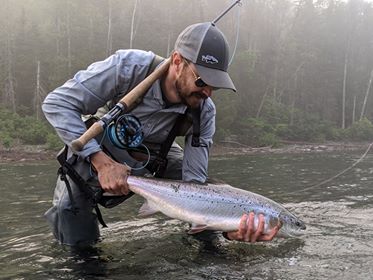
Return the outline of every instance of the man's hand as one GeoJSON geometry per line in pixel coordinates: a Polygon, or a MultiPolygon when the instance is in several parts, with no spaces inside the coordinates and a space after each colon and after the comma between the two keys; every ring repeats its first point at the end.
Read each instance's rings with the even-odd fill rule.
{"type": "Polygon", "coordinates": [[[280,223],[273,228],[269,233],[265,234],[264,231],[265,219],[263,214],[259,214],[258,219],[259,219],[256,231],[254,225],[255,216],[254,212],[250,212],[249,214],[245,214],[241,217],[239,229],[238,231],[229,232],[225,235],[231,240],[234,240],[254,243],[257,241],[271,241],[276,235],[281,227],[280,223]]]}
{"type": "Polygon", "coordinates": [[[127,178],[130,173],[131,169],[127,166],[119,163],[115,161],[105,154],[105,153],[101,151],[91,155],[91,162],[93,166],[97,171],[98,179],[103,190],[110,193],[118,195],[127,195],[129,192],[129,190],[127,182],[127,178]]]}

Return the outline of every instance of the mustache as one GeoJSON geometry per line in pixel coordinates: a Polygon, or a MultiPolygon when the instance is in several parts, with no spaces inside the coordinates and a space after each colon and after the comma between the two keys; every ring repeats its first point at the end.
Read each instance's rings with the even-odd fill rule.
{"type": "Polygon", "coordinates": [[[199,92],[195,91],[197,92],[192,92],[191,94],[192,96],[196,96],[197,98],[206,99],[208,98],[208,96],[201,92],[199,92]]]}

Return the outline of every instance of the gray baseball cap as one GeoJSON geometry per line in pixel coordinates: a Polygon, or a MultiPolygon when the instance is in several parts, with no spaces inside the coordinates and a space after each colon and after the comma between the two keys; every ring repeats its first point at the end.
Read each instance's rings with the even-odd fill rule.
{"type": "Polygon", "coordinates": [[[174,50],[180,53],[185,58],[195,64],[198,73],[204,82],[212,87],[230,89],[236,92],[236,89],[230,77],[227,72],[229,61],[229,47],[226,39],[223,33],[214,25],[210,22],[206,22],[204,23],[198,23],[189,26],[181,32],[176,41],[174,50]]]}

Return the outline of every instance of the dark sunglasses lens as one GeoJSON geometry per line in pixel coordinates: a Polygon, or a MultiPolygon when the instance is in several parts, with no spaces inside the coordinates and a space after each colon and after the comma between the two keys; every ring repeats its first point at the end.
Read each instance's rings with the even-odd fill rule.
{"type": "Polygon", "coordinates": [[[206,87],[207,85],[200,77],[199,78],[195,80],[195,85],[198,87],[206,87]]]}

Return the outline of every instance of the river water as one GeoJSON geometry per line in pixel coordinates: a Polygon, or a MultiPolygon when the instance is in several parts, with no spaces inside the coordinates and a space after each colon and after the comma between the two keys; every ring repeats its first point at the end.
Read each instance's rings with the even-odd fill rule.
{"type": "Polygon", "coordinates": [[[224,180],[234,186],[262,194],[282,204],[303,220],[308,225],[305,234],[297,238],[279,239],[266,243],[247,244],[236,242],[228,242],[212,245],[187,235],[185,223],[158,215],[143,219],[136,216],[143,200],[136,196],[116,208],[103,210],[103,216],[110,227],[102,230],[103,240],[94,247],[81,250],[74,250],[57,244],[43,218],[43,213],[50,207],[57,166],[55,162],[0,164],[0,279],[194,279],[373,279],[373,156],[368,154],[365,159],[349,171],[326,184],[317,186],[320,182],[332,177],[354,163],[363,153],[317,153],[289,155],[258,155],[226,157],[212,157],[210,165],[210,176],[224,180]]]}

